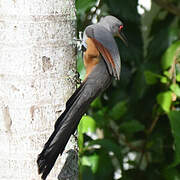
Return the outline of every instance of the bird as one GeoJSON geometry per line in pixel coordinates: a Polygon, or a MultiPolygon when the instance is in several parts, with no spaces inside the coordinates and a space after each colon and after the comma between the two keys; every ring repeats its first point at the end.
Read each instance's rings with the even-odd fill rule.
{"type": "Polygon", "coordinates": [[[74,134],[81,119],[81,118],[87,110],[92,101],[109,87],[113,79],[114,78],[118,80],[120,79],[120,71],[121,67],[119,50],[114,37],[119,37],[127,45],[127,39],[123,32],[124,25],[119,19],[111,15],[107,15],[109,16],[102,17],[98,23],[89,25],[85,29],[83,34],[82,45],[84,50],[83,55],[83,59],[86,72],[85,78],[81,84],[68,100],[66,103],[66,107],[64,111],[56,121],[55,124],[53,133],[45,144],[42,151],[38,156],[37,161],[38,169],[38,173],[41,174],[41,179],[45,180],[53,167],[55,163],[58,156],[62,154],[68,141],[70,136],[74,134]]]}

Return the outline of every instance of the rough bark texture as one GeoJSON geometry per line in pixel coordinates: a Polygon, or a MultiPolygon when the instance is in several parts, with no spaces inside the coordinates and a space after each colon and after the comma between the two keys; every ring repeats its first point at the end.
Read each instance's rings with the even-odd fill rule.
{"type": "MultiPolygon", "coordinates": [[[[63,109],[66,101],[72,93],[75,88],[74,78],[75,76],[75,53],[72,40],[75,35],[75,0],[0,0],[0,180],[38,180],[36,160],[37,156],[53,129],[55,121],[63,109]]],[[[58,161],[47,179],[51,180],[56,179],[65,161],[67,153],[65,153],[58,161]]],[[[66,149],[76,148],[75,140],[72,137],[66,149]]]]}

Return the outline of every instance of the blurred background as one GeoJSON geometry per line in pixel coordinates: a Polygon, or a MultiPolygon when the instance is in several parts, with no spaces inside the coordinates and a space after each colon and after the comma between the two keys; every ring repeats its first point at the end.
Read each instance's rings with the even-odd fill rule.
{"type": "MultiPolygon", "coordinates": [[[[80,171],[79,180],[109,180],[113,179],[126,180],[180,180],[180,78],[180,0],[88,0],[76,0],[77,16],[77,31],[83,31],[87,25],[98,22],[102,16],[113,15],[123,21],[124,25],[124,32],[128,40],[128,47],[124,46],[121,40],[117,39],[118,46],[121,58],[121,77],[120,81],[114,81],[107,91],[105,92],[92,103],[87,113],[83,118],[78,127],[79,137],[79,167],[80,171]]],[[[81,53],[78,53],[78,70],[82,79],[85,72],[81,53]]]]}

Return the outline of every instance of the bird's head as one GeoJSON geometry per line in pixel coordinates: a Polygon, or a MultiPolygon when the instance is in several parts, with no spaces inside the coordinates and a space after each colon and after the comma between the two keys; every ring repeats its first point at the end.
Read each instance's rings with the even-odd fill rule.
{"type": "Polygon", "coordinates": [[[127,39],[124,34],[123,32],[123,28],[124,28],[123,24],[120,20],[113,16],[107,16],[103,18],[102,18],[99,23],[102,25],[109,31],[114,35],[112,36],[119,37],[127,46],[127,39]]]}

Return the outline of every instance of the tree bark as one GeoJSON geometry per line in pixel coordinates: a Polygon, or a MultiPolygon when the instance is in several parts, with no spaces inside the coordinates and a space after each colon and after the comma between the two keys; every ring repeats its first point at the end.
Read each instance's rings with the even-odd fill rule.
{"type": "MultiPolygon", "coordinates": [[[[75,89],[75,80],[74,82],[76,64],[75,57],[75,52],[72,39],[75,35],[75,19],[75,0],[1,0],[0,3],[0,180],[36,180],[40,179],[37,173],[37,168],[36,161],[38,153],[40,153],[44,144],[53,130],[55,121],[64,109],[65,103],[75,89]]],[[[51,180],[56,179],[66,159],[67,153],[64,153],[59,159],[52,171],[47,179],[51,180]]],[[[66,149],[76,149],[76,141],[72,137],[66,149]]],[[[75,158],[76,162],[74,162],[77,166],[77,158],[75,158]]],[[[75,179],[76,174],[72,179],[75,179]]]]}

